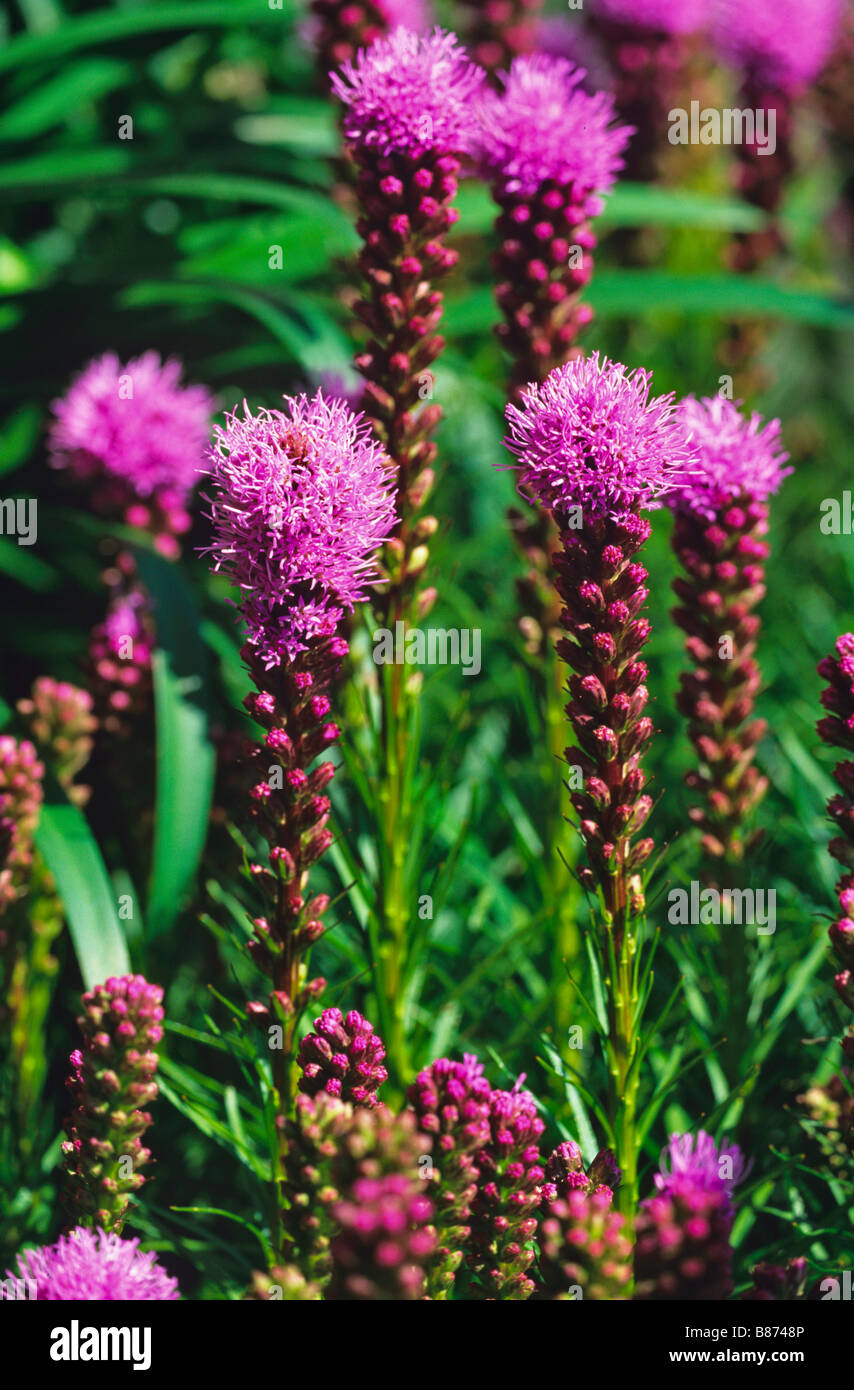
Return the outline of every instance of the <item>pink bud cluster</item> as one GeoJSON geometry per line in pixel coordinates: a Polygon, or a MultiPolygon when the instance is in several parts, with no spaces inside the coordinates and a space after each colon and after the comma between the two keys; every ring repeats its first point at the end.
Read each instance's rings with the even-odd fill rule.
{"type": "Polygon", "coordinates": [[[478,1176],[477,1155],[490,1139],[490,1112],[492,1088],[483,1074],[483,1067],[474,1056],[466,1055],[461,1063],[442,1058],[421,1072],[408,1090],[408,1099],[419,1129],[434,1138],[431,1195],[435,1211],[433,1226],[438,1242],[429,1262],[427,1284],[430,1297],[437,1300],[449,1298],[470,1234],[471,1206],[477,1192],[478,1176]]]}
{"type": "Polygon", "coordinates": [[[350,1195],[333,1206],[332,1215],[339,1229],[331,1244],[332,1275],[326,1294],[327,1299],[335,1301],[414,1301],[423,1298],[426,1265],[435,1245],[435,1236],[429,1227],[433,1212],[432,1204],[409,1177],[394,1174],[379,1178],[360,1178],[354,1184],[350,1195]]]}
{"type": "Polygon", "coordinates": [[[58,682],[47,675],[34,680],[30,697],[18,701],[17,710],[27,724],[31,736],[53,769],[59,781],[76,805],[84,804],[88,797],[88,787],[73,785],[75,776],[87,763],[91,755],[97,722],[93,712],[93,700],[89,692],[66,682],[58,682]]]}
{"type": "Polygon", "coordinates": [[[520,1301],[529,1298],[535,1286],[528,1272],[534,1258],[533,1242],[545,1174],[540,1160],[539,1141],[545,1126],[538,1114],[534,1098],[517,1084],[513,1092],[494,1091],[491,1098],[489,1119],[490,1133],[488,1143],[476,1153],[478,1186],[472,1209],[472,1260],[487,1299],[520,1301]]]}
{"type": "Polygon", "coordinates": [[[141,589],[120,581],[115,587],[104,621],[93,629],[90,638],[88,664],[95,714],[102,729],[108,734],[126,740],[151,707],[152,687],[151,659],[154,646],[154,630],[148,599],[141,589]]]}
{"type": "Polygon", "coordinates": [[[38,821],[43,798],[42,783],[44,768],[32,743],[26,740],[19,741],[9,735],[0,735],[0,915],[21,896],[29,877],[33,853],[32,840],[38,821]]]}
{"type": "Polygon", "coordinates": [[[301,1071],[299,1090],[312,1097],[322,1091],[341,1100],[371,1108],[378,1104],[378,1089],[387,1079],[388,1073],[383,1064],[386,1053],[381,1040],[374,1032],[372,1024],[358,1012],[352,1010],[344,1017],[338,1008],[328,1008],[315,1021],[315,1032],[305,1035],[299,1046],[298,1061],[301,1071]]]}
{"type": "Polygon", "coordinates": [[[541,14],[546,0],[460,0],[466,12],[462,22],[461,30],[475,61],[494,76],[504,73],[517,55],[526,54],[537,48],[541,14]]]}
{"type": "Polygon", "coordinates": [[[68,1082],[74,1105],[67,1127],[69,1138],[62,1146],[68,1178],[66,1197],[85,1223],[119,1233],[126,1216],[131,1194],[143,1187],[146,1178],[140,1170],[150,1161],[150,1152],[140,1142],[152,1119],[145,1107],[156,1098],[157,1046],[163,1035],[163,991],[140,976],[109,977],[105,984],[82,995],[83,1014],[77,1019],[83,1036],[82,1048],[71,1054],[72,1074],[68,1082]]]}
{"type": "Polygon", "coordinates": [[[590,1192],[579,1188],[544,1204],[538,1235],[541,1285],[534,1297],[539,1300],[572,1301],[581,1298],[585,1300],[624,1300],[631,1277],[631,1243],[626,1234],[624,1217],[612,1209],[612,1193],[603,1187],[590,1192]]]}

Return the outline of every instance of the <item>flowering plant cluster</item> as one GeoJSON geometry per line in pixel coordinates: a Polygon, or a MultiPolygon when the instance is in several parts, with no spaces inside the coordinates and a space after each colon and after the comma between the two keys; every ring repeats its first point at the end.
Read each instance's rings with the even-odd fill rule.
{"type": "MultiPolygon", "coordinates": [[[[786,555],[773,528],[794,516],[825,434],[807,412],[786,425],[754,408],[755,342],[726,321],[713,349],[740,372],[738,392],[685,334],[652,356],[675,279],[644,264],[652,239],[630,235],[632,216],[713,233],[739,274],[789,254],[778,216],[794,174],[797,110],[837,43],[841,4],[599,0],[557,39],[539,0],[460,0],[460,35],[436,25],[427,0],[311,0],[300,36],[316,67],[299,96],[300,134],[287,101],[261,112],[266,82],[301,59],[286,46],[257,66],[233,33],[212,67],[184,43],[150,65],[164,91],[179,88],[196,62],[210,99],[242,104],[233,126],[245,149],[270,144],[263,180],[223,170],[183,186],[205,203],[273,204],[258,232],[287,288],[280,300],[242,266],[241,214],[188,230],[170,179],[146,176],[144,224],[154,239],[177,217],[181,308],[228,263],[221,310],[265,323],[300,364],[273,388],[265,356],[237,343],[204,359],[226,402],[160,349],[122,357],[104,343],[48,409],[43,445],[50,540],[66,527],[93,542],[72,566],[30,555],[20,571],[61,617],[73,582],[89,607],[78,647],[56,643],[54,675],[36,666],[28,615],[9,612],[19,660],[0,710],[0,1177],[13,1195],[0,1206],[0,1298],[54,1301],[800,1301],[820,1297],[821,1262],[845,1258],[854,1122],[854,735],[854,634],[844,631],[817,667],[825,688],[791,699],[802,737],[778,729],[787,670],[768,613],[786,555]],[[702,183],[674,193],[662,148],[668,108],[709,73],[779,124],[776,155],[749,141],[720,164],[717,195],[702,183]],[[838,967],[831,991],[806,925],[826,861],[808,849],[826,779],[803,734],[819,701],[818,742],[841,751],[827,808],[840,875],[828,935],[838,967]],[[431,614],[483,609],[515,592],[520,643],[460,698],[434,666],[480,667],[481,628],[421,628],[431,614]],[[768,810],[797,775],[802,781],[775,832],[804,852],[784,877],[768,810]],[[450,498],[487,539],[479,579],[451,524],[450,498]],[[778,1103],[769,1062],[777,1048],[790,1095],[814,1047],[798,1110],[778,1103]],[[322,311],[302,282],[324,276],[322,311]],[[286,190],[280,164],[307,164],[286,190]],[[517,502],[503,528],[501,488],[517,502]],[[780,1186],[794,1219],[781,1224],[780,1186]]],[[[804,588],[817,659],[837,631],[815,586],[804,588]]],[[[26,231],[20,274],[35,275],[66,243],[26,231]]],[[[0,499],[0,572],[22,564],[9,547],[24,498],[0,499]]],[[[0,437],[0,475],[35,425],[26,405],[0,437]]],[[[815,289],[800,307],[828,330],[850,312],[815,289]]],[[[62,210],[66,232],[107,214],[81,196],[62,210]]],[[[691,294],[736,297],[724,272],[693,278],[691,294]]],[[[754,303],[790,304],[795,290],[767,280],[754,303]]],[[[26,119],[54,119],[59,87],[42,106],[23,96],[26,119]]],[[[165,286],[143,283],[127,302],[150,306],[165,286]]]]}

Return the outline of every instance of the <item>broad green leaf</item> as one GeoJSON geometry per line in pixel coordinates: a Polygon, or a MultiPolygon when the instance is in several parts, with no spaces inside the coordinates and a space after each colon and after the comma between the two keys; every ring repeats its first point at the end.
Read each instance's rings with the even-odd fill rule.
{"type": "Polygon", "coordinates": [[[127,170],[132,164],[132,155],[127,149],[117,146],[82,149],[63,149],[17,161],[0,164],[0,188],[8,191],[18,189],[35,189],[44,196],[45,185],[77,184],[82,181],[110,178],[127,170]]]}
{"type": "Polygon", "coordinates": [[[721,317],[765,317],[806,323],[819,327],[854,329],[854,308],[848,303],[820,293],[782,285],[757,277],[731,274],[681,275],[659,270],[602,270],[597,271],[590,286],[588,298],[598,314],[635,314],[654,309],[696,314],[709,314],[721,317]]]}
{"type": "Polygon", "coordinates": [[[126,944],[118,916],[118,907],[103,860],[85,817],[79,808],[57,797],[43,806],[34,841],[54,879],[66,918],[85,987],[91,989],[113,975],[121,976],[129,973],[130,965],[126,944]]]}
{"type": "Polygon", "coordinates": [[[156,727],[156,809],[153,856],[146,918],[152,936],[166,931],[173,923],[192,887],[207,835],[215,766],[214,751],[208,737],[206,701],[207,655],[200,634],[200,622],[192,597],[182,580],[177,566],[150,551],[137,550],[137,559],[142,580],[152,598],[158,645],[153,657],[153,674],[156,727]]]}
{"type": "Polygon", "coordinates": [[[130,63],[107,58],[93,58],[75,64],[52,79],[43,82],[0,116],[0,140],[11,140],[31,139],[66,121],[70,115],[77,114],[86,102],[93,102],[130,81],[133,69],[130,63]]]}

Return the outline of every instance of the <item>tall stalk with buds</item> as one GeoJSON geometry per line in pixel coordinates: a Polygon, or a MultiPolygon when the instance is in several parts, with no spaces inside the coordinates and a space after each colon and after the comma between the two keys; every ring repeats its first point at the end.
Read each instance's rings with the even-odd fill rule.
{"type": "MultiPolygon", "coordinates": [[[[344,66],[333,78],[333,89],[344,105],[343,128],[349,154],[356,166],[364,291],[356,310],[370,336],[355,362],[365,381],[363,407],[395,467],[399,523],[381,558],[386,584],[373,609],[377,625],[393,634],[426,617],[435,599],[436,589],[423,587],[429,540],[439,523],[423,511],[433,484],[436,446],[432,439],[442,411],[433,401],[432,368],[444,345],[437,331],[442,314],[442,296],[436,285],[456,263],[457,253],[445,246],[445,236],[458,217],[454,204],[461,154],[467,146],[471,104],[484,78],[450,34],[437,30],[425,38],[400,28],[344,66]]],[[[406,1073],[405,995],[410,969],[408,933],[414,901],[406,862],[414,863],[413,769],[417,767],[418,678],[393,661],[381,667],[379,781],[376,795],[378,872],[373,923],[373,960],[380,1024],[388,1045],[390,1066],[398,1082],[406,1073]]]]}
{"type": "Polygon", "coordinates": [[[209,459],[213,566],[233,580],[246,633],[242,655],[255,689],[244,701],[261,732],[246,755],[256,777],[246,810],[266,850],[265,861],[252,862],[249,870],[267,902],[264,911],[252,919],[253,937],[248,949],[269,980],[269,1000],[249,1006],[255,1022],[274,1030],[273,1073],[281,1115],[287,1112],[294,1089],[296,1031],[305,1007],[323,991],[324,980],[308,976],[308,954],[321,935],[329,897],[309,891],[310,870],[330,846],[328,785],[336,769],[325,757],[341,735],[331,716],[331,683],[348,651],[347,642],[335,632],[346,612],[365,598],[365,587],[375,578],[374,556],[394,522],[393,482],[385,453],[361,417],[319,392],[314,398],[286,399],[286,409],[227,415],[224,428],[218,427],[209,459]]]}
{"type": "MultiPolygon", "coordinates": [[[[673,586],[681,605],[672,614],[686,635],[685,649],[692,666],[682,676],[677,704],[685,719],[698,762],[685,779],[696,799],[688,814],[700,830],[706,880],[713,886],[741,887],[746,865],[762,834],[749,823],[768,785],[753,763],[766,725],[751,715],[762,677],[755,657],[760,623],[756,609],[764,594],[764,564],[768,554],[768,500],[789,473],[781,446],[779,422],[742,414],[734,403],[719,396],[700,400],[686,398],[680,405],[679,417],[698,450],[695,473],[667,497],[676,517],[671,541],[683,572],[673,586]]],[[[733,1074],[744,1052],[748,987],[748,957],[743,930],[725,927],[724,948],[727,977],[725,1017],[726,1051],[733,1074]]]]}
{"type": "MultiPolygon", "coordinates": [[[[593,271],[594,219],[617,175],[631,128],[615,124],[613,98],[603,93],[590,94],[580,87],[586,72],[562,58],[539,55],[515,59],[498,92],[485,92],[478,105],[477,159],[499,211],[495,226],[498,248],[493,257],[497,301],[503,317],[497,333],[510,359],[510,388],[515,401],[528,383],[544,381],[550,372],[580,354],[576,338],[592,317],[591,307],[580,299],[593,271]]],[[[527,514],[515,508],[509,513],[512,530],[529,569],[518,584],[524,612],[519,624],[529,652],[538,660],[543,709],[548,731],[545,781],[553,788],[554,763],[564,752],[564,728],[561,666],[554,653],[560,625],[560,603],[548,578],[551,557],[559,541],[554,516],[535,501],[527,514]]],[[[558,976],[556,1031],[563,1036],[572,1004],[571,986],[564,976],[564,961],[572,962],[579,945],[571,878],[563,859],[554,852],[549,865],[548,889],[560,910],[555,932],[555,965],[558,976]]],[[[557,844],[567,806],[560,784],[550,802],[547,843],[557,844]]]]}
{"type": "Polygon", "coordinates": [[[641,871],[653,848],[652,839],[638,838],[652,807],[641,759],[654,727],[647,713],[646,666],[641,657],[651,626],[641,611],[647,596],[645,567],[635,558],[650,532],[650,522],[640,514],[678,481],[691,460],[691,449],[675,416],[672,396],[650,398],[650,373],[626,369],[594,354],[555,370],[543,384],[523,391],[520,405],[508,406],[509,448],[516,458],[520,489],[553,513],[560,532],[560,549],[554,559],[556,587],[563,603],[558,654],[570,670],[566,711],[578,746],[566,749],[566,760],[580,775],[572,800],[587,861],[579,876],[599,897],[598,950],[607,998],[608,1128],[623,1175],[619,1204],[631,1220],[636,1205],[638,1144],[636,1125],[640,1059],[644,895],[641,871]]]}

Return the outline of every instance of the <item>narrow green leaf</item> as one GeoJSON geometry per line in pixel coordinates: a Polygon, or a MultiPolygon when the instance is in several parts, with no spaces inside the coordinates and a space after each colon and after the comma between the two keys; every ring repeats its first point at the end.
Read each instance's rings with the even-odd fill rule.
{"type": "Polygon", "coordinates": [[[200,635],[200,622],[196,606],[175,565],[148,551],[139,550],[137,556],[141,578],[153,601],[158,646],[153,657],[153,673],[157,745],[156,808],[153,856],[146,917],[151,935],[161,934],[172,925],[193,885],[207,835],[215,766],[214,750],[209,740],[206,701],[207,653],[200,635]]]}
{"type": "Polygon", "coordinates": [[[85,987],[91,989],[113,975],[120,976],[130,973],[130,963],[111,884],[101,855],[82,810],[68,802],[55,799],[44,804],[35,838],[36,845],[54,879],[66,918],[85,987]]]}

